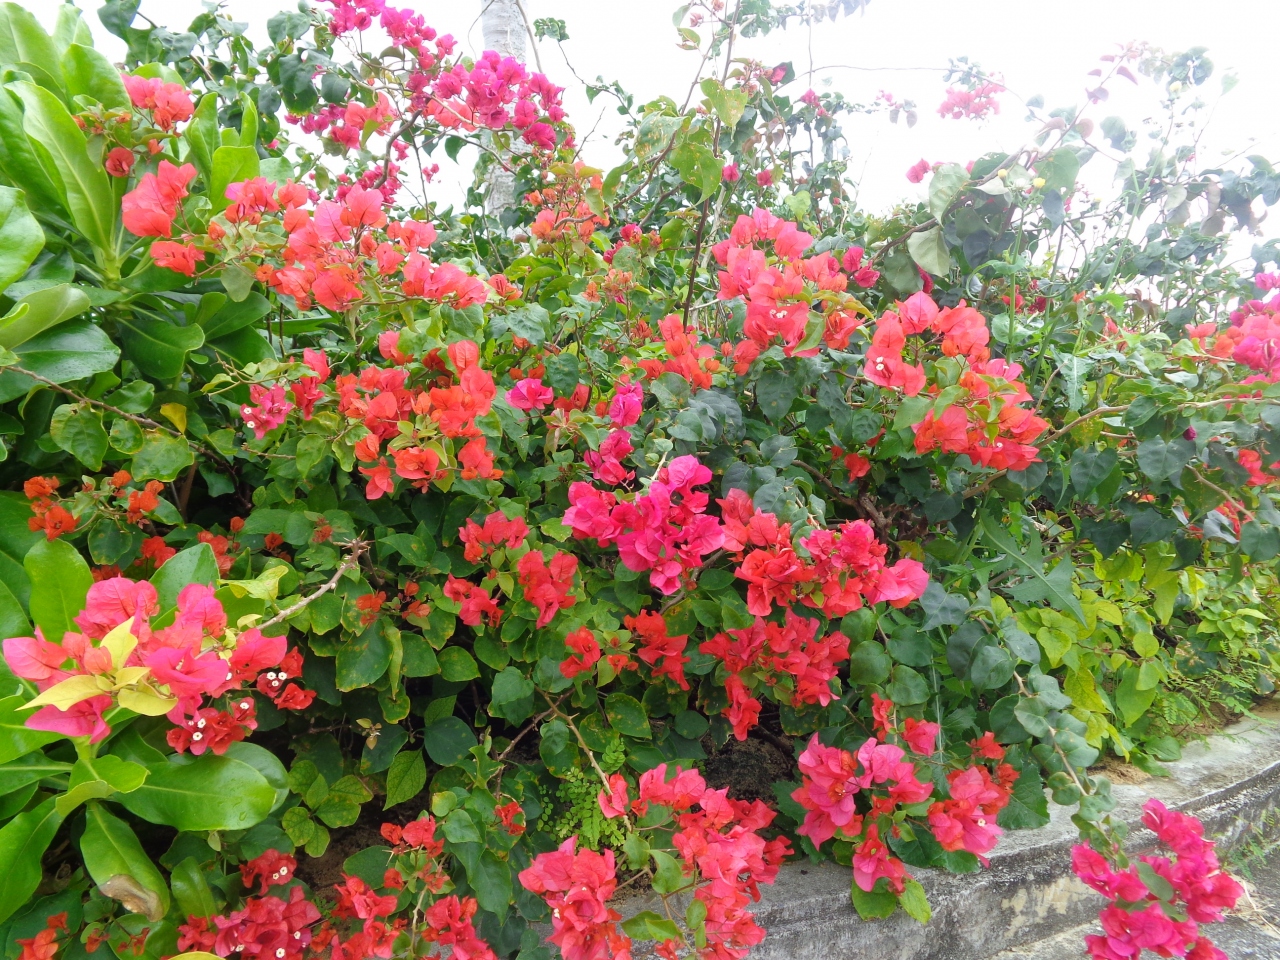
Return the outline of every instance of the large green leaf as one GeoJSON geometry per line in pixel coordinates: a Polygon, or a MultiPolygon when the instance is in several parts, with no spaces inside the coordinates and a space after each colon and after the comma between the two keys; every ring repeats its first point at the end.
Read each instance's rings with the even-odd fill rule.
{"type": "Polygon", "coordinates": [[[0,290],[4,289],[23,275],[44,246],[44,233],[28,208],[24,192],[12,187],[0,187],[0,290]]]}
{"type": "Polygon", "coordinates": [[[108,448],[108,438],[99,413],[86,405],[76,404],[64,404],[55,411],[50,423],[50,436],[59,447],[71,454],[82,464],[90,470],[96,472],[100,470],[108,448]]]}
{"type": "Polygon", "coordinates": [[[33,712],[24,706],[28,698],[20,695],[11,695],[0,699],[0,763],[7,763],[24,756],[51,742],[65,738],[61,734],[45,731],[34,730],[25,726],[25,721],[33,712]]]}
{"type": "Polygon", "coordinates": [[[187,440],[159,430],[147,431],[141,447],[137,449],[130,466],[130,471],[135,480],[157,479],[166,482],[174,480],[180,472],[194,462],[194,456],[187,440]]]}
{"type": "Polygon", "coordinates": [[[0,639],[31,635],[32,627],[22,604],[12,591],[7,583],[0,579],[0,639]]]}
{"type": "Polygon", "coordinates": [[[221,212],[230,202],[225,195],[227,187],[232,183],[250,179],[259,175],[259,159],[256,149],[251,146],[221,146],[212,152],[212,180],[208,196],[214,212],[221,212]]]}
{"type": "Polygon", "coordinates": [[[80,847],[86,868],[93,880],[123,902],[132,912],[143,913],[151,920],[158,920],[167,912],[170,901],[169,889],[158,869],[147,855],[132,828],[106,810],[100,802],[92,801],[86,805],[85,815],[86,825],[80,840],[80,847]],[[133,890],[122,877],[133,881],[133,890]]]}
{"type": "Polygon", "coordinates": [[[24,128],[37,155],[58,173],[68,210],[77,230],[96,247],[105,252],[114,250],[113,238],[117,209],[109,177],[102,165],[90,156],[85,136],[63,104],[54,94],[39,86],[24,82],[14,82],[9,85],[24,104],[24,128]]]}
{"type": "MultiPolygon", "coordinates": [[[[15,349],[22,368],[59,384],[81,379],[111,370],[119,358],[119,351],[101,328],[88,320],[75,319],[38,334],[15,349]]],[[[37,384],[35,380],[11,370],[5,370],[0,376],[0,402],[6,402],[24,394],[37,384]]]]}
{"type": "Polygon", "coordinates": [[[80,10],[70,3],[63,3],[59,6],[52,35],[52,39],[60,55],[65,55],[71,44],[92,45],[93,40],[90,31],[81,14],[80,10]]]}
{"type": "Polygon", "coordinates": [[[88,565],[77,550],[67,542],[61,539],[52,541],[42,540],[36,542],[24,559],[24,566],[32,586],[29,604],[31,618],[49,641],[60,643],[65,632],[78,630],[74,619],[83,609],[87,593],[94,581],[88,565]]]}
{"type": "Polygon", "coordinates": [[[24,559],[31,547],[42,537],[42,533],[31,531],[28,522],[32,515],[29,502],[19,491],[0,491],[0,578],[25,609],[30,595],[30,582],[24,567],[24,559]]]}
{"type": "Polygon", "coordinates": [[[74,43],[69,45],[62,63],[68,93],[71,97],[82,96],[94,99],[109,109],[129,110],[132,105],[118,69],[101,53],[91,46],[74,43]]]}
{"type": "Polygon", "coordinates": [[[157,590],[160,613],[175,608],[178,595],[187,584],[195,583],[216,586],[219,572],[216,558],[210,546],[204,543],[198,543],[175,554],[152,576],[151,581],[157,590]]]}
{"type": "Polygon", "coordinates": [[[6,67],[13,67],[34,77],[41,86],[50,90],[60,99],[66,99],[66,92],[58,65],[61,59],[57,48],[52,39],[42,28],[32,12],[14,2],[0,3],[0,64],[6,67]]]}
{"type": "Polygon", "coordinates": [[[1068,611],[1081,623],[1085,622],[1084,612],[1072,589],[1072,568],[1069,560],[1063,559],[1047,576],[1043,571],[1043,565],[1039,558],[1026,556],[1023,550],[999,521],[985,514],[981,521],[987,541],[1007,555],[1027,578],[1027,585],[1031,587],[1031,592],[1021,591],[1019,598],[1031,603],[1035,598],[1049,600],[1056,609],[1068,611]]]}
{"type": "Polygon", "coordinates": [[[207,183],[212,181],[213,154],[218,145],[219,130],[217,116],[218,97],[216,93],[209,93],[203,96],[194,112],[193,118],[188,124],[184,135],[190,149],[189,157],[198,170],[203,181],[207,183]]]}
{"type": "Polygon", "coordinates": [[[205,332],[197,325],[183,327],[161,320],[132,314],[120,318],[121,342],[125,355],[136,364],[146,376],[159,380],[173,380],[181,374],[189,352],[203,346],[205,332]]]}
{"type": "Polygon", "coordinates": [[[208,318],[200,321],[207,341],[228,335],[254,323],[269,313],[272,308],[270,301],[261,294],[254,292],[242,301],[228,301],[208,318]]]}
{"type": "Polygon", "coordinates": [[[16,95],[6,88],[0,88],[0,172],[6,181],[26,192],[28,208],[45,217],[53,216],[62,219],[66,214],[61,183],[55,171],[47,170],[36,153],[24,130],[22,105],[16,95]]]}
{"type": "Polygon", "coordinates": [[[200,756],[177,755],[147,764],[150,774],[146,782],[134,792],[117,797],[120,803],[136,815],[150,822],[169,825],[183,831],[197,831],[245,829],[261,821],[270,813],[276,798],[276,790],[256,767],[232,756],[207,753],[200,756]]]}
{"type": "Polygon", "coordinates": [[[20,298],[8,315],[0,319],[0,346],[12,350],[43,332],[79,315],[90,308],[90,300],[86,293],[80,288],[68,283],[64,283],[31,292],[20,298]]]}
{"type": "Polygon", "coordinates": [[[62,818],[57,812],[54,799],[50,798],[31,810],[17,815],[0,831],[0,887],[0,923],[7,919],[22,906],[36,890],[42,877],[41,859],[62,822],[62,818]]]}

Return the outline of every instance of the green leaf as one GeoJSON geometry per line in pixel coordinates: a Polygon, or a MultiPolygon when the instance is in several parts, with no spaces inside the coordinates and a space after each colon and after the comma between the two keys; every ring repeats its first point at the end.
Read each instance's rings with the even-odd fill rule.
{"type": "Polygon", "coordinates": [[[240,302],[229,300],[209,317],[200,321],[206,341],[228,335],[253,324],[268,314],[272,308],[270,301],[261,294],[252,292],[240,302]]]}
{"type": "Polygon", "coordinates": [[[191,856],[178,863],[171,872],[170,880],[174,897],[184,917],[196,916],[208,918],[217,914],[217,907],[208,883],[195,857],[191,856]]]}
{"type": "Polygon", "coordinates": [[[934,172],[930,180],[928,205],[930,213],[940,221],[954,198],[968,181],[968,174],[964,167],[954,163],[949,163],[941,166],[934,172]]]}
{"type": "MultiPolygon", "coordinates": [[[[898,907],[898,897],[891,892],[884,890],[869,892],[862,890],[854,880],[851,889],[851,900],[860,917],[863,921],[890,917],[898,907]]],[[[878,885],[884,887],[883,882],[878,885]]]]}
{"type": "Polygon", "coordinates": [[[675,939],[681,939],[681,934],[675,923],[650,911],[642,911],[622,923],[623,931],[635,940],[644,941],[659,941],[675,939]]]}
{"type": "Polygon", "coordinates": [[[12,67],[35,76],[42,86],[65,100],[66,92],[58,65],[62,59],[56,45],[31,12],[16,3],[5,3],[0,6],[0,62],[6,67],[12,67]]]}
{"type": "Polygon", "coordinates": [[[1099,452],[1088,448],[1081,448],[1073,452],[1070,464],[1071,483],[1077,494],[1083,497],[1089,494],[1107,479],[1118,462],[1118,453],[1110,447],[1099,452]]]}
{"type": "Polygon", "coordinates": [[[876,685],[884,682],[888,677],[893,664],[881,644],[874,640],[868,640],[859,644],[851,651],[849,667],[849,679],[852,684],[876,685]]]}
{"type": "Polygon", "coordinates": [[[1122,671],[1121,683],[1116,687],[1114,698],[1117,708],[1126,725],[1132,725],[1144,717],[1154,701],[1159,690],[1155,687],[1143,690],[1139,688],[1140,671],[1127,665],[1122,671]]]}
{"type": "Polygon", "coordinates": [[[56,95],[34,84],[18,81],[8,86],[22,100],[24,108],[24,129],[37,156],[57,173],[71,218],[78,231],[105,255],[114,256],[114,233],[117,209],[115,195],[104,167],[90,156],[85,135],[56,95]]]}
{"type": "Polygon", "coordinates": [[[37,541],[24,558],[24,567],[31,582],[30,613],[32,619],[50,641],[60,642],[65,632],[79,630],[73,619],[83,610],[86,596],[93,583],[93,578],[87,563],[70,543],[60,539],[52,541],[37,541]]]}
{"type": "MultiPolygon", "coordinates": [[[[194,457],[188,440],[158,430],[144,431],[144,440],[134,455],[130,468],[133,478],[138,481],[153,479],[169,482],[175,480],[180,472],[194,463],[194,457]]],[[[114,440],[114,425],[112,435],[114,440]]]]}
{"type": "Polygon", "coordinates": [[[44,331],[60,324],[82,313],[90,307],[90,300],[81,288],[64,283],[31,292],[20,298],[10,312],[0,320],[0,347],[13,350],[44,331]]]}
{"type": "Polygon", "coordinates": [[[1137,448],[1137,460],[1139,467],[1145,475],[1154,481],[1175,480],[1181,475],[1183,469],[1196,452],[1194,444],[1180,437],[1170,441],[1157,437],[1142,441],[1137,448]]]}
{"type": "Polygon", "coordinates": [[[51,419],[49,429],[50,436],[59,447],[69,453],[90,470],[95,472],[100,470],[108,449],[108,438],[99,415],[91,406],[76,404],[62,404],[54,413],[51,419]]]}
{"type": "Polygon", "coordinates": [[[512,869],[509,860],[499,860],[492,850],[485,849],[481,854],[474,874],[469,872],[468,877],[473,887],[480,908],[496,915],[500,923],[504,920],[511,902],[513,890],[512,869]]]}
{"type": "MultiPolygon", "coordinates": [[[[44,246],[44,234],[35,218],[29,211],[23,191],[10,186],[0,186],[0,292],[24,274],[44,246]]],[[[0,345],[12,348],[13,344],[4,342],[0,337],[0,345]]]]}
{"type": "Polygon", "coordinates": [[[206,753],[199,756],[176,755],[146,763],[149,773],[147,781],[135,791],[115,798],[132,813],[152,823],[164,824],[186,831],[231,830],[248,828],[261,821],[271,812],[276,800],[276,790],[255,767],[228,754],[222,756],[206,753]]]}
{"type": "MultiPolygon", "coordinates": [[[[89,377],[111,370],[119,358],[119,350],[100,327],[88,320],[78,319],[59,324],[34,336],[14,349],[19,358],[19,366],[58,384],[89,377]]],[[[0,402],[6,402],[24,394],[37,385],[35,380],[7,368],[0,375],[0,402]]]]}
{"type": "Polygon", "coordinates": [[[157,592],[159,609],[162,615],[176,607],[178,595],[185,586],[194,583],[216,586],[219,575],[217,560],[211,547],[204,543],[198,543],[180,551],[173,556],[152,576],[151,581],[157,592]]]}
{"type": "Polygon", "coordinates": [[[259,157],[256,149],[251,146],[228,146],[218,146],[212,153],[212,177],[208,196],[214,214],[219,213],[229,205],[230,201],[226,196],[227,187],[232,183],[251,179],[259,175],[259,157]]]}
{"type": "Polygon", "coordinates": [[[80,848],[87,871],[99,887],[105,886],[133,912],[144,913],[150,920],[158,920],[169,910],[170,894],[162,875],[145,852],[132,828],[108,812],[99,802],[93,801],[86,805],[85,817],[86,825],[80,840],[80,848]],[[127,883],[120,881],[122,877],[133,881],[133,889],[129,891],[127,883]],[[125,899],[118,891],[128,890],[129,899],[125,899]]]}
{"type": "Polygon", "coordinates": [[[426,769],[422,751],[418,749],[403,750],[395,756],[387,773],[384,810],[415,797],[421,792],[426,783],[426,769]]]}
{"type": "Polygon", "coordinates": [[[945,276],[949,274],[952,264],[950,256],[941,227],[935,227],[912,234],[907,241],[907,248],[915,262],[928,273],[937,276],[945,276]]]}
{"type": "Polygon", "coordinates": [[[1060,148],[1036,164],[1036,173],[1046,181],[1045,189],[1070,191],[1074,187],[1081,162],[1075,151],[1068,148],[1060,148]]]}
{"type": "Polygon", "coordinates": [[[886,695],[897,704],[908,705],[923,703],[929,699],[930,689],[923,677],[911,667],[899,665],[893,668],[891,680],[886,689],[886,695]]]}
{"type": "Polygon", "coordinates": [[[131,102],[119,71],[108,58],[88,44],[77,42],[69,45],[61,62],[69,96],[73,98],[80,96],[91,98],[109,109],[127,111],[131,110],[131,102]]]}
{"type": "Polygon", "coordinates": [[[205,341],[204,331],[199,325],[179,326],[166,321],[150,318],[135,312],[121,315],[118,319],[121,332],[121,345],[126,356],[136,364],[143,374],[155,380],[170,381],[178,377],[183,371],[188,353],[202,347],[205,341]]]}
{"type": "Polygon", "coordinates": [[[339,644],[336,659],[336,684],[338,689],[345,692],[372,684],[386,673],[391,661],[392,648],[385,635],[382,620],[377,620],[358,636],[339,644]]]}
{"type": "Polygon", "coordinates": [[[0,86],[0,172],[9,183],[22,184],[20,189],[25,193],[28,209],[40,209],[59,217],[66,217],[62,192],[37,155],[23,128],[23,111],[18,97],[6,88],[0,86]]]}
{"type": "Polygon", "coordinates": [[[1026,764],[1021,770],[1008,803],[998,816],[998,824],[1004,829],[1034,829],[1047,825],[1050,819],[1043,781],[1039,771],[1033,764],[1026,764]]]}
{"type": "Polygon", "coordinates": [[[794,378],[781,370],[767,370],[760,378],[755,387],[755,395],[758,406],[768,419],[776,424],[785,417],[799,393],[794,378]]]}
{"type": "Polygon", "coordinates": [[[700,86],[716,115],[730,132],[735,128],[745,112],[749,97],[745,90],[725,88],[721,83],[713,78],[707,78],[702,81],[700,86]]]}
{"type": "Polygon", "coordinates": [[[649,739],[652,735],[648,717],[641,703],[634,698],[624,693],[614,693],[605,698],[605,714],[614,729],[626,736],[644,739],[649,739]]]}
{"type": "Polygon", "coordinates": [[[190,158],[205,183],[211,183],[213,175],[213,153],[219,146],[219,132],[217,116],[218,104],[218,95],[214,93],[207,93],[200,100],[192,119],[187,126],[184,137],[190,149],[190,158]]]}
{"type": "Polygon", "coordinates": [[[652,882],[652,887],[655,892],[661,894],[670,894],[682,888],[688,882],[684,875],[679,862],[676,858],[661,850],[654,850],[651,854],[654,861],[654,874],[652,882]]]}
{"type": "Polygon", "coordinates": [[[1072,589],[1073,569],[1069,560],[1063,558],[1049,575],[1045,575],[1038,564],[1029,560],[1007,530],[993,516],[984,514],[982,518],[983,530],[987,540],[1017,565],[1028,578],[1026,585],[1032,588],[1013,595],[1030,603],[1026,598],[1037,592],[1040,599],[1049,599],[1056,609],[1068,611],[1082,624],[1086,622],[1083,610],[1072,589]]]}
{"type": "Polygon", "coordinates": [[[459,762],[467,757],[470,751],[477,743],[475,734],[467,724],[457,717],[449,716],[436,721],[424,730],[424,745],[427,753],[433,762],[441,766],[450,766],[459,762]]]}
{"type": "Polygon", "coordinates": [[[62,817],[57,812],[54,799],[50,798],[31,810],[18,814],[0,830],[0,876],[5,879],[0,885],[0,922],[5,921],[25,904],[38,887],[42,878],[41,860],[62,822],[62,817]]]}
{"type": "Polygon", "coordinates": [[[25,719],[31,715],[31,710],[24,708],[27,698],[20,695],[11,695],[0,699],[0,763],[6,764],[25,756],[45,745],[66,738],[62,734],[31,729],[25,726],[25,719]]]}
{"type": "Polygon", "coordinates": [[[471,653],[460,647],[449,647],[439,652],[438,658],[442,678],[447,681],[460,682],[471,680],[479,677],[479,671],[475,660],[471,653]]]}
{"type": "Polygon", "coordinates": [[[535,688],[533,682],[515,667],[506,667],[495,676],[492,687],[492,697],[488,709],[489,713],[515,724],[522,724],[533,712],[533,700],[535,688]]]}
{"type": "Polygon", "coordinates": [[[327,797],[314,808],[315,816],[331,828],[350,826],[359,818],[359,806],[373,797],[368,789],[358,778],[349,775],[341,778],[330,788],[327,797]]]}
{"type": "Polygon", "coordinates": [[[684,140],[678,141],[669,155],[670,164],[680,173],[682,180],[701,191],[698,202],[704,201],[715,193],[720,184],[722,176],[723,162],[709,146],[684,140]]]}
{"type": "Polygon", "coordinates": [[[904,888],[902,893],[898,895],[898,902],[906,913],[923,925],[931,919],[932,911],[923,887],[920,883],[912,879],[907,879],[904,883],[904,888]]]}

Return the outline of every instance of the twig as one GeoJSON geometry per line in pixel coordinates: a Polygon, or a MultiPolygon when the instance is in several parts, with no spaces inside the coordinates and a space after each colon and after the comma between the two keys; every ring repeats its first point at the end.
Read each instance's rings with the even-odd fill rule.
{"type": "Polygon", "coordinates": [[[290,618],[323,595],[335,589],[340,579],[349,571],[358,566],[362,555],[368,551],[370,544],[366,541],[358,539],[350,542],[351,552],[327,582],[315,591],[263,623],[256,625],[259,630],[276,625],[290,618]]]}
{"type": "Polygon", "coordinates": [[[116,407],[99,400],[84,396],[56,382],[16,365],[5,368],[16,373],[30,378],[81,402],[89,404],[141,425],[166,432],[175,437],[185,440],[194,448],[229,465],[228,461],[218,451],[193,441],[184,433],[146,417],[128,413],[116,407]]]}

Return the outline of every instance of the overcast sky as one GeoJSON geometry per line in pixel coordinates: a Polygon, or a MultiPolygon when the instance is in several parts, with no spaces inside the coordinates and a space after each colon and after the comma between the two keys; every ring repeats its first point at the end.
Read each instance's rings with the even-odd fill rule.
{"type": "MultiPolygon", "coordinates": [[[[852,175],[861,182],[861,202],[875,211],[924,189],[907,182],[904,171],[917,160],[964,162],[988,150],[1017,148],[1033,133],[1018,99],[1042,95],[1048,108],[1078,105],[1098,57],[1129,41],[1144,40],[1170,51],[1206,46],[1217,70],[1201,91],[1214,110],[1200,153],[1206,163],[1249,152],[1280,157],[1280,65],[1271,28],[1277,0],[1075,0],[1069,3],[956,4],[953,0],[871,0],[863,12],[807,30],[802,27],[741,43],[737,50],[767,62],[793,61],[803,85],[812,66],[814,88],[840,89],[850,100],[870,102],[881,89],[918,103],[920,120],[912,130],[881,117],[847,119],[852,175]],[[1002,74],[1008,87],[999,116],[982,122],[941,119],[935,111],[945,92],[940,72],[951,56],[977,60],[985,70],[1002,74]],[[1221,79],[1228,72],[1239,78],[1237,86],[1223,97],[1221,79]]],[[[617,79],[642,102],[665,92],[682,101],[698,64],[697,55],[677,49],[671,15],[677,4],[664,0],[524,0],[531,16],[565,19],[570,37],[563,48],[580,77],[617,79]]],[[[577,90],[557,44],[544,40],[538,47],[544,71],[569,90],[566,105],[582,139],[595,127],[582,156],[589,163],[607,168],[620,156],[609,142],[619,125],[604,96],[591,106],[577,90]]],[[[481,53],[480,0],[399,0],[419,10],[438,31],[453,33],[471,53],[481,53]]],[[[1112,99],[1091,109],[1097,121],[1114,112],[1133,124],[1157,111],[1154,86],[1146,80],[1136,89],[1123,80],[1111,84],[1112,99]]],[[[226,0],[223,8],[235,19],[247,22],[253,39],[266,43],[265,21],[291,0],[226,0]]],[[[142,0],[142,12],[173,29],[185,26],[203,6],[198,0],[142,0]]],[[[99,47],[115,59],[123,55],[122,46],[89,14],[99,47]]],[[[25,4],[51,21],[56,0],[26,0],[25,4]]],[[[447,163],[443,157],[440,189],[452,194],[447,163]]],[[[96,0],[79,0],[87,11],[96,10],[96,0]]]]}

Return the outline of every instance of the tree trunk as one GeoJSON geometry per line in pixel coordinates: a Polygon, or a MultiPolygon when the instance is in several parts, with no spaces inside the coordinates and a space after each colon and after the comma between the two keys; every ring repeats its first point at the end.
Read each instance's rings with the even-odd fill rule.
{"type": "MultiPolygon", "coordinates": [[[[492,50],[505,57],[511,57],[523,63],[526,59],[526,26],[519,0],[483,0],[482,21],[483,39],[485,50],[492,50]]],[[[499,167],[493,167],[489,177],[489,192],[486,211],[492,216],[499,217],[515,204],[515,179],[514,174],[499,167]]]]}

